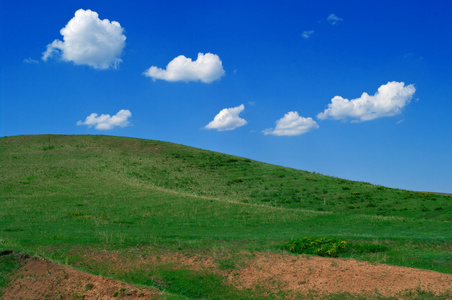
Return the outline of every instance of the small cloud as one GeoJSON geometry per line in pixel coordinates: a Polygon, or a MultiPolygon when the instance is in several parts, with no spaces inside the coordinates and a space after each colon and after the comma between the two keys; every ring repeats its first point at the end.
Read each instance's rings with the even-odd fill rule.
{"type": "Polygon", "coordinates": [[[178,81],[201,81],[205,83],[210,83],[221,78],[225,73],[220,59],[218,55],[210,53],[202,54],[204,53],[199,53],[197,59],[195,61],[182,55],[178,56],[168,63],[166,69],[163,69],[153,66],[144,72],[143,75],[153,78],[153,80],[159,79],[173,82],[178,81]]]}
{"type": "Polygon", "coordinates": [[[359,122],[372,120],[378,118],[392,116],[400,114],[402,110],[410,101],[416,89],[412,84],[407,86],[402,82],[397,82],[393,81],[379,87],[377,92],[371,96],[366,93],[363,93],[360,98],[350,100],[342,98],[341,96],[335,96],[328,105],[327,109],[317,115],[317,118],[322,120],[326,119],[343,120],[351,119],[354,122],[359,122]]]}
{"type": "Polygon", "coordinates": [[[404,122],[406,120],[402,119],[398,121],[397,120],[396,125],[398,125],[404,122]]]}
{"type": "Polygon", "coordinates": [[[219,131],[226,131],[233,130],[239,127],[243,126],[247,124],[246,120],[239,117],[239,115],[245,108],[243,104],[239,105],[241,106],[231,108],[227,108],[223,109],[215,116],[213,121],[212,121],[203,128],[208,129],[215,129],[219,131]]]}
{"type": "Polygon", "coordinates": [[[303,134],[315,129],[319,128],[318,124],[310,117],[306,118],[299,116],[297,111],[292,111],[285,114],[284,117],[276,121],[276,127],[273,129],[267,129],[263,130],[264,135],[289,136],[294,136],[303,134]]]}
{"type": "Polygon", "coordinates": [[[38,64],[39,62],[40,61],[30,58],[26,58],[28,59],[24,59],[23,62],[29,64],[38,64]]]}
{"type": "Polygon", "coordinates": [[[132,115],[130,111],[122,109],[115,115],[111,116],[108,114],[103,114],[99,116],[97,113],[93,113],[87,117],[83,123],[80,119],[76,124],[80,126],[82,125],[86,125],[89,127],[95,126],[94,127],[99,130],[110,130],[117,126],[121,127],[125,127],[130,124],[128,118],[132,115]]]}
{"type": "Polygon", "coordinates": [[[124,30],[117,21],[110,22],[108,19],[100,20],[97,13],[88,9],[88,10],[79,9],[75,13],[75,15],[60,32],[63,37],[63,41],[56,39],[52,43],[47,45],[47,50],[43,53],[42,60],[46,61],[56,54],[61,54],[62,61],[71,61],[77,65],[87,65],[97,69],[117,68],[118,64],[122,61],[120,57],[125,46],[126,37],[122,34],[124,30]]]}
{"type": "Polygon", "coordinates": [[[303,38],[307,39],[311,37],[314,33],[316,31],[312,30],[308,30],[310,31],[305,31],[301,34],[303,38]]]}
{"type": "Polygon", "coordinates": [[[335,25],[339,23],[339,22],[343,22],[343,19],[334,14],[330,14],[327,18],[326,20],[332,25],[335,25]]]}

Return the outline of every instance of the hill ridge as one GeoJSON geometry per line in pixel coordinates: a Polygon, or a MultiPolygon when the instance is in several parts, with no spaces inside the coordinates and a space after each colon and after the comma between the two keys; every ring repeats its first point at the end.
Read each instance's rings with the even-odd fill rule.
{"type": "MultiPolygon", "coordinates": [[[[398,216],[418,218],[430,218],[452,220],[452,209],[448,203],[449,196],[430,193],[415,192],[378,186],[363,182],[357,182],[300,170],[263,163],[244,158],[166,142],[124,137],[116,137],[101,135],[86,136],[70,135],[28,135],[2,138],[5,151],[10,140],[33,140],[32,147],[37,160],[52,158],[57,165],[66,160],[79,160],[80,165],[66,171],[62,166],[54,167],[64,172],[83,173],[82,165],[98,176],[110,176],[109,180],[117,180],[122,183],[138,182],[143,186],[154,186],[168,192],[177,192],[183,195],[189,195],[239,203],[247,203],[278,207],[292,208],[308,211],[320,211],[359,214],[376,214],[384,216],[398,216]],[[425,203],[437,202],[436,207],[428,208],[425,203]],[[92,164],[83,165],[84,160],[92,164]],[[98,169],[94,170],[95,163],[98,169]]],[[[15,150],[19,150],[17,144],[15,150]]]]}

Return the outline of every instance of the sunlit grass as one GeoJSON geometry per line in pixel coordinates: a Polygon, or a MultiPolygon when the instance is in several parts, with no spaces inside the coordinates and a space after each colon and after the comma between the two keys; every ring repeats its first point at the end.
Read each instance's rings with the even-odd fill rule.
{"type": "Polygon", "coordinates": [[[123,252],[138,246],[151,246],[162,251],[185,251],[191,253],[219,248],[229,251],[282,251],[281,247],[291,239],[305,237],[332,237],[356,243],[384,245],[385,251],[375,253],[371,251],[349,251],[338,256],[435,270],[452,274],[452,209],[450,196],[391,189],[366,183],[349,181],[313,173],[270,165],[250,160],[163,142],[104,136],[47,136],[32,136],[6,137],[0,139],[0,249],[11,249],[33,254],[52,256],[59,262],[71,261],[70,249],[77,249],[81,246],[123,252]]]}

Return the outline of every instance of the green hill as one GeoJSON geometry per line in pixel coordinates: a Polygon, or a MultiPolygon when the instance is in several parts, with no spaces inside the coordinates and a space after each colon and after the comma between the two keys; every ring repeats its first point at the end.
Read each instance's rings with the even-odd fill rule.
{"type": "MultiPolygon", "coordinates": [[[[452,273],[452,198],[448,195],[414,192],[371,185],[263,163],[247,159],[165,142],[108,136],[79,136],[40,135],[38,136],[0,137],[0,250],[13,250],[34,255],[38,255],[100,274],[101,266],[87,264],[80,256],[84,249],[99,249],[124,253],[138,247],[151,247],[156,253],[185,252],[189,253],[210,252],[220,248],[231,254],[243,251],[281,251],[281,246],[293,238],[308,237],[336,237],[365,249],[368,244],[385,244],[384,257],[371,251],[349,251],[341,256],[393,264],[411,266],[452,273]]],[[[139,276],[129,276],[106,269],[108,275],[137,283],[155,285],[155,282],[142,282],[139,276]]],[[[176,284],[166,290],[190,296],[183,288],[176,284]]]]}

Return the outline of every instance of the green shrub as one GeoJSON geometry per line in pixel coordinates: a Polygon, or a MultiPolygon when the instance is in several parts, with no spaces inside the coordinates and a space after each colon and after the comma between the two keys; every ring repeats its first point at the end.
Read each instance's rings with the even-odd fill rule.
{"type": "Polygon", "coordinates": [[[389,250],[389,248],[386,244],[376,243],[348,242],[335,238],[328,238],[324,237],[320,238],[312,237],[304,237],[299,239],[294,239],[282,247],[283,249],[296,254],[307,254],[323,256],[336,257],[340,254],[348,253],[351,254],[363,254],[385,252],[389,250]]]}
{"type": "Polygon", "coordinates": [[[307,237],[303,237],[303,238],[291,240],[288,244],[284,245],[282,248],[292,253],[301,254],[312,254],[316,255],[323,256],[337,257],[338,254],[346,251],[348,244],[347,242],[339,239],[322,237],[323,238],[307,237]]]}

